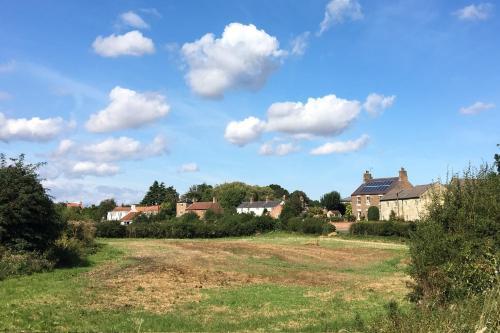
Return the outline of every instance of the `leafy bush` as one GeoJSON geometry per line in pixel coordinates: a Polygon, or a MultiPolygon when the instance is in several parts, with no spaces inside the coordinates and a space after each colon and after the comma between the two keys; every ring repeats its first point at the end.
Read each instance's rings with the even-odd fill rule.
{"type": "Polygon", "coordinates": [[[368,220],[371,221],[379,221],[380,219],[380,217],[379,208],[375,206],[370,206],[368,209],[368,214],[367,212],[368,220]]]}
{"type": "Polygon", "coordinates": [[[351,234],[356,235],[388,236],[395,236],[400,237],[409,238],[411,233],[416,229],[416,224],[413,222],[380,221],[375,222],[371,221],[369,222],[364,221],[358,222],[351,225],[349,230],[351,234]]]}
{"type": "Polygon", "coordinates": [[[286,227],[286,229],[290,231],[299,232],[307,234],[313,234],[318,235],[331,233],[331,232],[335,231],[335,227],[330,223],[323,219],[313,218],[310,217],[306,218],[296,217],[288,220],[286,227]]]}
{"type": "Polygon", "coordinates": [[[8,277],[23,275],[28,275],[37,272],[49,271],[54,267],[54,263],[47,258],[47,257],[36,252],[15,252],[5,249],[0,249],[0,281],[8,277]]]}
{"type": "Polygon", "coordinates": [[[470,295],[481,294],[499,284],[498,272],[500,260],[500,176],[487,166],[483,166],[477,171],[468,169],[462,179],[454,178],[446,185],[447,190],[442,193],[436,193],[430,207],[428,220],[418,224],[418,228],[410,239],[410,252],[411,260],[409,272],[415,282],[412,287],[411,300],[422,301],[427,304],[441,304],[465,298],[470,295]]]}
{"type": "Polygon", "coordinates": [[[85,263],[86,252],[85,251],[83,242],[77,239],[69,237],[65,234],[61,238],[57,240],[52,248],[48,252],[48,257],[55,263],[57,267],[73,267],[81,265],[85,263]]]}
{"type": "Polygon", "coordinates": [[[97,237],[116,238],[122,238],[126,236],[127,232],[127,230],[125,226],[121,225],[119,221],[105,221],[96,224],[96,233],[97,237]]]}

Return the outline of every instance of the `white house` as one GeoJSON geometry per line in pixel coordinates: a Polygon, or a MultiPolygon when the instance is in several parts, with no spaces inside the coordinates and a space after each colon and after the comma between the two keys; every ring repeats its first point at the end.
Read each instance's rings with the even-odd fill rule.
{"type": "Polygon", "coordinates": [[[107,221],[121,221],[120,223],[123,225],[127,225],[133,222],[136,217],[142,214],[145,214],[149,216],[158,214],[160,210],[160,205],[150,206],[139,206],[134,205],[130,206],[115,207],[112,211],[107,213],[107,221]]]}
{"type": "Polygon", "coordinates": [[[272,218],[278,218],[281,213],[284,203],[285,202],[281,200],[277,200],[255,201],[251,200],[250,202],[244,202],[239,205],[236,210],[238,214],[242,214],[246,213],[248,214],[252,213],[257,216],[262,216],[266,210],[272,218]]]}

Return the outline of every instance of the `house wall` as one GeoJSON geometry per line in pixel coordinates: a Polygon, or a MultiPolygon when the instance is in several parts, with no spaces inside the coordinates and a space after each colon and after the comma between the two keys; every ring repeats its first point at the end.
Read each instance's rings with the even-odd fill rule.
{"type": "Polygon", "coordinates": [[[111,211],[107,213],[107,220],[109,221],[113,221],[120,220],[130,212],[128,211],[111,211]]]}
{"type": "Polygon", "coordinates": [[[352,212],[358,221],[359,220],[367,217],[368,211],[369,206],[375,206],[379,208],[379,212],[381,209],[380,204],[380,200],[383,195],[369,195],[351,196],[351,200],[352,212]],[[360,199],[360,203],[358,203],[358,198],[360,199]]]}
{"type": "Polygon", "coordinates": [[[390,213],[393,211],[396,213],[396,216],[406,221],[415,221],[424,219],[428,212],[428,207],[431,202],[432,195],[430,190],[428,190],[422,194],[420,198],[416,198],[401,200],[396,200],[382,201],[381,208],[381,220],[389,220],[390,213]]]}
{"type": "Polygon", "coordinates": [[[279,218],[280,215],[283,209],[283,205],[281,204],[272,209],[269,215],[273,218],[275,219],[279,218]]]}
{"type": "Polygon", "coordinates": [[[182,202],[176,204],[176,216],[178,217],[184,215],[186,213],[186,209],[188,205],[188,203],[182,202]]]}

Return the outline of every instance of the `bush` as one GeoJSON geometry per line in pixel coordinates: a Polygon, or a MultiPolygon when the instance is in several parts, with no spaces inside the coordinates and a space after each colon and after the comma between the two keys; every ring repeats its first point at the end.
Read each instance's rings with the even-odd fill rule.
{"type": "Polygon", "coordinates": [[[442,304],[463,299],[471,295],[482,294],[499,284],[498,269],[500,261],[500,176],[485,165],[477,171],[469,169],[464,174],[463,179],[454,178],[446,186],[447,190],[443,193],[436,193],[430,206],[428,220],[419,224],[409,243],[411,260],[409,272],[415,282],[412,287],[411,300],[422,301],[427,304],[442,304]]]}
{"type": "Polygon", "coordinates": [[[286,229],[290,231],[299,232],[307,234],[313,234],[318,235],[331,233],[331,232],[335,231],[335,227],[330,223],[323,219],[313,218],[310,217],[308,218],[295,217],[290,219],[287,224],[286,229]]]}
{"type": "Polygon", "coordinates": [[[122,238],[126,236],[127,232],[127,230],[125,226],[121,225],[119,221],[104,221],[106,222],[101,222],[96,224],[96,233],[97,237],[116,238],[122,238]]]}
{"type": "Polygon", "coordinates": [[[371,221],[379,221],[380,217],[379,210],[379,208],[375,206],[370,206],[368,209],[368,214],[367,212],[368,220],[371,221]]]}
{"type": "Polygon", "coordinates": [[[0,280],[2,280],[9,277],[21,275],[27,275],[39,272],[49,271],[54,267],[54,263],[47,258],[47,257],[36,252],[15,252],[5,249],[0,249],[0,280]]]}
{"type": "Polygon", "coordinates": [[[57,267],[73,267],[81,265],[86,263],[85,256],[86,258],[86,254],[83,242],[75,238],[70,238],[65,234],[59,239],[55,242],[54,246],[50,249],[48,253],[48,257],[55,263],[57,267]]]}
{"type": "Polygon", "coordinates": [[[349,230],[351,234],[356,235],[388,236],[395,236],[400,237],[409,238],[411,233],[416,229],[416,224],[413,222],[380,221],[376,222],[370,221],[372,222],[361,221],[363,222],[358,222],[351,225],[349,230]]]}

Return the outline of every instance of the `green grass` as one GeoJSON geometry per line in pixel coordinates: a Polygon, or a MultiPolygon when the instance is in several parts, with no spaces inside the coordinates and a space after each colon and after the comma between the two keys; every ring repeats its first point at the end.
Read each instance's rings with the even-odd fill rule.
{"type": "MultiPolygon", "coordinates": [[[[234,250],[235,261],[228,261],[228,269],[235,271],[240,269],[264,278],[268,277],[307,272],[337,274],[350,277],[341,283],[335,282],[317,284],[304,284],[277,282],[252,283],[229,287],[203,289],[201,299],[179,303],[164,313],[147,312],[138,307],[96,308],[90,305],[100,297],[99,282],[89,273],[97,269],[104,269],[111,263],[119,268],[137,264],[127,256],[133,255],[132,240],[121,239],[103,240],[99,241],[106,244],[98,253],[92,256],[88,267],[63,269],[0,281],[0,331],[94,331],[107,332],[124,331],[128,332],[147,331],[230,331],[253,330],[316,331],[337,331],[343,328],[353,330],[358,327],[360,321],[369,321],[381,315],[387,302],[395,298],[405,306],[403,289],[387,290],[374,288],[362,289],[364,283],[372,283],[402,275],[401,260],[407,256],[406,248],[400,245],[350,241],[339,239],[319,239],[319,247],[327,249],[356,252],[358,248],[368,249],[372,248],[390,254],[388,259],[369,263],[361,267],[356,266],[339,269],[320,262],[287,260],[280,256],[252,256],[234,250]]],[[[231,242],[254,244],[278,245],[285,251],[290,247],[303,246],[318,239],[314,237],[282,233],[273,233],[254,237],[208,240],[133,240],[154,250],[170,254],[164,247],[173,243],[208,244],[231,242]]],[[[318,248],[314,244],[311,251],[318,248]]]]}

